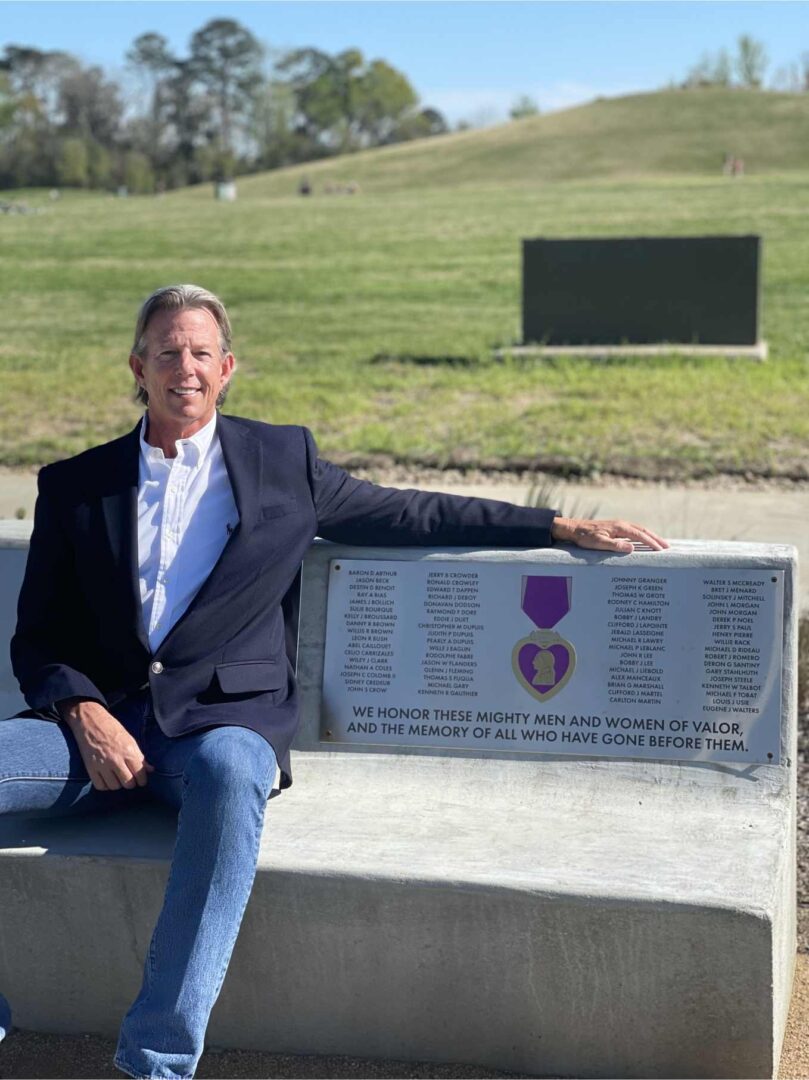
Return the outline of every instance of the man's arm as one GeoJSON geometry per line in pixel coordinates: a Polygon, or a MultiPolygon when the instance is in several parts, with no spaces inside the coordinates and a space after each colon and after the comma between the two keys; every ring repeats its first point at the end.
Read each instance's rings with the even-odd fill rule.
{"type": "Polygon", "coordinates": [[[555,541],[624,553],[632,551],[636,541],[657,551],[669,545],[645,527],[622,521],[594,521],[560,517],[555,510],[523,507],[500,501],[430,492],[382,487],[353,477],[344,470],[318,457],[316,445],[310,432],[305,430],[310,480],[318,517],[319,534],[326,539],[349,544],[414,546],[546,547],[555,541]]]}
{"type": "Polygon", "coordinates": [[[46,712],[51,711],[57,701],[75,697],[105,702],[104,694],[81,669],[75,649],[84,636],[85,604],[79,592],[73,556],[59,504],[52,466],[48,466],[39,473],[39,490],[25,573],[18,601],[17,624],[10,648],[12,668],[30,708],[46,712]]]}
{"type": "Polygon", "coordinates": [[[100,791],[146,784],[146,772],[151,770],[136,742],[107,709],[104,695],[83,670],[74,650],[81,639],[86,608],[76,579],[74,562],[63,515],[60,510],[52,472],[47,467],[40,472],[34,524],[23,583],[19,597],[17,627],[11,642],[12,667],[30,708],[61,718],[71,728],[92,784],[100,791]]]}
{"type": "Polygon", "coordinates": [[[137,742],[120,722],[100,703],[94,700],[68,699],[57,703],[57,710],[62,719],[70,728],[75,738],[90,779],[97,790],[115,790],[121,787],[130,788],[146,785],[149,772],[153,771],[153,766],[147,762],[137,742]]]}

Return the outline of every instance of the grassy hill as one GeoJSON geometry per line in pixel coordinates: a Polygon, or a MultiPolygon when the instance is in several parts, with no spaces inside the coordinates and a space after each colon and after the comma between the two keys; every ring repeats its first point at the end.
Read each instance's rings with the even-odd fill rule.
{"type": "Polygon", "coordinates": [[[679,174],[719,175],[725,152],[744,157],[747,173],[758,174],[809,168],[809,95],[715,89],[674,90],[608,99],[483,130],[458,133],[268,173],[239,182],[244,197],[292,194],[301,175],[306,173],[319,189],[328,181],[355,180],[368,192],[392,192],[403,188],[480,186],[485,184],[532,185],[543,181],[679,174]]]}
{"type": "Polygon", "coordinates": [[[232,313],[240,368],[229,403],[231,411],[278,422],[302,422],[313,428],[325,453],[356,459],[382,455],[408,462],[543,465],[563,470],[610,470],[648,475],[699,475],[722,470],[809,477],[809,140],[806,135],[809,100],[784,94],[670,92],[598,103],[559,114],[305,167],[317,190],[309,200],[294,195],[301,168],[241,180],[236,204],[216,204],[208,185],[156,199],[71,195],[56,203],[30,194],[36,215],[0,215],[0,379],[0,464],[39,464],[119,433],[137,418],[126,361],[137,304],[155,287],[173,281],[196,281],[222,294],[232,313]],[[494,361],[491,347],[515,341],[519,324],[520,239],[527,236],[687,234],[760,232],[764,238],[763,322],[772,357],[766,365],[715,360],[494,361]],[[723,150],[744,155],[750,175],[736,182],[719,175],[723,150]],[[363,193],[350,198],[321,195],[325,178],[359,181],[363,193]],[[748,134],[731,145],[707,119],[725,115],[748,134]],[[554,178],[549,170],[564,168],[573,179],[554,178]]]}

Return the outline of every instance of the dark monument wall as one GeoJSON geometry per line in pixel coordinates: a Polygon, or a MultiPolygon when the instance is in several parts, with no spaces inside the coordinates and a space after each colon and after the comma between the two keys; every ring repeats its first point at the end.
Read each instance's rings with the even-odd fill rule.
{"type": "Polygon", "coordinates": [[[535,239],[523,240],[523,342],[553,345],[688,344],[723,345],[754,345],[758,342],[760,237],[751,235],[674,238],[535,239]]]}

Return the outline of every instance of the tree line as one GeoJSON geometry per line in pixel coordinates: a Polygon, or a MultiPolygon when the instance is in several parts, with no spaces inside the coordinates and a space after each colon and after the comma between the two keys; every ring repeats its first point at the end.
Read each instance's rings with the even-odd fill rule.
{"type": "Polygon", "coordinates": [[[98,66],[85,64],[69,53],[8,44],[0,55],[0,187],[55,186],[108,189],[124,186],[133,193],[147,193],[209,180],[222,181],[247,173],[446,132],[449,127],[439,111],[423,106],[406,76],[382,59],[367,60],[357,48],[331,55],[316,48],[300,48],[269,59],[268,50],[242,25],[231,19],[212,19],[192,35],[187,55],[177,56],[161,34],[149,31],[135,39],[126,55],[127,81],[123,85],[98,66]]]}
{"type": "MultiPolygon", "coordinates": [[[[748,34],[743,34],[737,39],[735,51],[723,48],[713,53],[706,51],[690,69],[680,87],[687,89],[715,86],[729,88],[761,89],[764,85],[765,74],[768,67],[768,58],[764,44],[748,34]]],[[[799,59],[776,70],[771,79],[771,88],[794,93],[809,93],[809,52],[804,52],[799,59]]]]}

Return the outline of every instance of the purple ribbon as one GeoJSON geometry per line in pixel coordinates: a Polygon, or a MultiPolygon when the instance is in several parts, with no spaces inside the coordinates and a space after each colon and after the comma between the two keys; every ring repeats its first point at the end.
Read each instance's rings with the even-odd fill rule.
{"type": "Polygon", "coordinates": [[[569,612],[571,605],[572,577],[544,576],[522,576],[522,611],[541,629],[551,629],[565,615],[569,612]]]}

